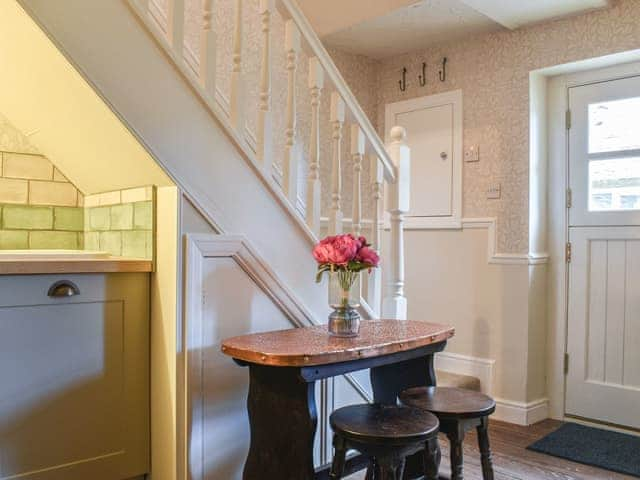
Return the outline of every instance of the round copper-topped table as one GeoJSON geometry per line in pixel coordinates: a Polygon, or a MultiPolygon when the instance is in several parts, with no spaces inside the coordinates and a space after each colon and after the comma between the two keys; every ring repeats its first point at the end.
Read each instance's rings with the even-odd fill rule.
{"type": "MultiPolygon", "coordinates": [[[[454,335],[454,329],[448,326],[412,320],[373,320],[362,322],[360,336],[353,338],[338,338],[329,336],[325,325],[245,335],[224,340],[221,350],[241,365],[250,368],[250,384],[247,404],[251,429],[251,443],[243,475],[243,480],[308,480],[326,477],[326,472],[313,470],[313,445],[317,420],[314,385],[315,381],[355,371],[369,368],[375,403],[395,403],[399,392],[410,387],[435,385],[433,354],[444,349],[448,339],[454,335]]],[[[420,466],[416,465],[416,477],[419,477],[420,466]]]]}

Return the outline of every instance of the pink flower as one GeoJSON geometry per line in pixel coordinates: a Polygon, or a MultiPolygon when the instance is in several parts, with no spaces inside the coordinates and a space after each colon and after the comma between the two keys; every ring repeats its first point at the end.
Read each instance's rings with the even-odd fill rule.
{"type": "Polygon", "coordinates": [[[313,256],[319,264],[332,264],[342,266],[346,265],[354,259],[362,244],[360,241],[350,234],[331,236],[325,238],[314,247],[313,252],[313,256]]]}
{"type": "Polygon", "coordinates": [[[346,234],[344,235],[339,235],[334,237],[332,243],[333,249],[333,254],[330,258],[330,262],[339,265],[346,265],[354,259],[360,247],[360,244],[354,236],[350,234],[346,234]]]}
{"type": "Polygon", "coordinates": [[[377,267],[380,260],[378,255],[376,251],[367,246],[364,246],[359,250],[355,259],[361,262],[369,265],[372,267],[377,267]]]}
{"type": "Polygon", "coordinates": [[[330,263],[330,259],[333,255],[333,244],[320,242],[314,248],[312,253],[317,262],[320,264],[330,263]]]}

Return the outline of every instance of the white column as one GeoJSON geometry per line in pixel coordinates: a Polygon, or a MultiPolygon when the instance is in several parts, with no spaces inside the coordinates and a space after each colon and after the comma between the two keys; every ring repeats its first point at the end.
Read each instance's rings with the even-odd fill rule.
{"type": "Polygon", "coordinates": [[[387,277],[388,281],[383,301],[383,318],[407,319],[407,301],[404,295],[404,250],[403,227],[404,215],[409,211],[410,193],[410,151],[405,141],[407,132],[402,127],[396,126],[391,129],[391,141],[387,146],[387,150],[396,170],[396,182],[388,184],[388,209],[390,216],[390,251],[387,277]]]}
{"type": "MultiPolygon", "coordinates": [[[[381,252],[381,247],[383,207],[383,185],[384,177],[383,166],[375,154],[369,155],[370,175],[370,192],[373,206],[372,219],[371,236],[369,240],[373,248],[380,256],[381,252]]],[[[369,305],[373,308],[375,312],[379,312],[381,307],[382,289],[382,271],[380,267],[372,270],[368,277],[367,290],[368,295],[367,298],[369,305]]]]}
{"type": "Polygon", "coordinates": [[[230,119],[232,126],[236,129],[236,133],[243,139],[245,134],[244,130],[245,106],[246,99],[245,92],[245,83],[242,68],[243,34],[243,0],[234,0],[235,9],[232,51],[232,64],[231,81],[230,104],[230,119]]]}
{"type": "Polygon", "coordinates": [[[275,9],[275,0],[260,0],[259,11],[261,18],[261,27],[263,38],[262,55],[260,77],[260,87],[258,116],[257,135],[257,158],[268,178],[271,178],[272,172],[272,146],[271,95],[271,16],[275,9]]]}
{"type": "Polygon", "coordinates": [[[307,184],[306,213],[306,222],[310,229],[318,236],[320,232],[321,196],[320,161],[320,107],[321,95],[324,84],[324,71],[317,57],[312,57],[309,61],[309,69],[308,84],[310,92],[311,102],[311,126],[309,152],[309,170],[307,184]]]}
{"type": "Polygon", "coordinates": [[[331,203],[329,215],[329,220],[328,233],[331,235],[342,233],[343,225],[342,226],[343,213],[341,207],[341,193],[342,189],[341,168],[341,151],[342,129],[345,118],[345,104],[338,92],[332,92],[331,97],[331,103],[330,118],[332,129],[332,150],[331,203]]]}
{"type": "Polygon", "coordinates": [[[300,51],[301,43],[300,33],[293,20],[288,20],[285,25],[286,68],[287,72],[288,82],[286,114],[285,147],[285,156],[283,164],[283,187],[286,195],[293,206],[297,206],[298,178],[298,160],[296,140],[296,72],[298,55],[300,51]]]}
{"type": "Polygon", "coordinates": [[[170,42],[179,62],[183,63],[184,45],[184,17],[185,9],[184,0],[169,0],[168,7],[168,35],[170,42]]]}
{"type": "Polygon", "coordinates": [[[202,29],[200,39],[200,66],[200,80],[203,87],[213,101],[215,101],[216,87],[215,89],[216,73],[216,33],[213,26],[213,8],[214,4],[213,0],[203,0],[203,12],[202,29]]]}
{"type": "Polygon", "coordinates": [[[365,149],[365,138],[363,133],[358,124],[351,124],[350,140],[351,148],[350,148],[353,166],[353,187],[352,210],[352,231],[355,236],[360,236],[362,228],[362,209],[361,182],[362,162],[365,149]]]}

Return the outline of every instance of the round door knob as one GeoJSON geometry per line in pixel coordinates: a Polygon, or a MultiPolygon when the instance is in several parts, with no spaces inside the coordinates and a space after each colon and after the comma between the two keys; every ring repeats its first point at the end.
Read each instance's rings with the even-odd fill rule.
{"type": "Polygon", "coordinates": [[[441,152],[440,156],[442,160],[446,160],[448,157],[448,156],[447,152],[441,152]]]}

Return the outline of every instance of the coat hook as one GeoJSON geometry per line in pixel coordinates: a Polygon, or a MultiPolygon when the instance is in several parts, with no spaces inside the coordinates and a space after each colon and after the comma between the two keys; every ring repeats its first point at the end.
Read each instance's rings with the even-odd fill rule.
{"type": "Polygon", "coordinates": [[[406,78],[407,68],[405,67],[403,67],[402,72],[402,78],[399,82],[399,86],[401,91],[404,92],[406,89],[406,78]]]}
{"type": "Polygon", "coordinates": [[[446,69],[447,57],[444,57],[442,61],[442,68],[439,72],[439,78],[441,82],[444,82],[446,79],[446,69]]]}
{"type": "Polygon", "coordinates": [[[426,62],[423,62],[422,65],[422,73],[418,75],[419,83],[421,86],[425,86],[426,84],[426,62]]]}

